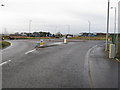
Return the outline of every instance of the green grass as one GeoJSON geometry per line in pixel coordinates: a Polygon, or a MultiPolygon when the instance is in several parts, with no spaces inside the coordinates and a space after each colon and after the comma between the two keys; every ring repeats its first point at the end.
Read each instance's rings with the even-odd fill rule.
{"type": "Polygon", "coordinates": [[[10,46],[10,43],[6,41],[0,41],[0,48],[4,48],[10,46]]]}
{"type": "Polygon", "coordinates": [[[117,57],[120,61],[120,42],[118,45],[118,50],[117,57]]]}
{"type": "MultiPolygon", "coordinates": [[[[99,37],[95,36],[97,37],[72,37],[68,39],[72,39],[85,40],[106,40],[106,37],[104,36],[97,36],[99,37]]],[[[111,39],[110,36],[109,39],[111,39]]]]}

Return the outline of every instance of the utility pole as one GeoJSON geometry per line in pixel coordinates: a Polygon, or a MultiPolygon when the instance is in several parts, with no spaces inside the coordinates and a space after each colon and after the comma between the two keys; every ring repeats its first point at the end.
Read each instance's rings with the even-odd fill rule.
{"type": "Polygon", "coordinates": [[[117,37],[116,30],[116,6],[115,8],[115,22],[114,31],[115,43],[116,44],[115,47],[116,45],[115,50],[116,55],[118,51],[118,50],[117,46],[118,47],[117,37]]]}
{"type": "Polygon", "coordinates": [[[110,0],[108,0],[108,4],[107,17],[107,27],[106,40],[106,51],[108,51],[108,39],[109,27],[109,12],[110,4],[110,0]]]}
{"type": "Polygon", "coordinates": [[[116,7],[114,7],[115,9],[115,22],[114,31],[114,35],[116,32],[116,7]]]}
{"type": "Polygon", "coordinates": [[[29,20],[29,38],[30,36],[31,28],[31,24],[32,20],[29,20]]]}

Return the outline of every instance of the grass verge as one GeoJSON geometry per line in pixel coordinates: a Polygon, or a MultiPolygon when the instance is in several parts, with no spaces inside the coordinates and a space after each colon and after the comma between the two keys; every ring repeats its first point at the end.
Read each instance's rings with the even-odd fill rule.
{"type": "MultiPolygon", "coordinates": [[[[72,37],[68,39],[72,39],[83,40],[106,40],[106,37],[104,36],[100,36],[102,37],[98,36],[98,37],[72,37]]],[[[111,39],[111,37],[108,38],[111,39]]]]}
{"type": "Polygon", "coordinates": [[[118,45],[118,50],[117,57],[120,61],[120,42],[118,45]]]}
{"type": "Polygon", "coordinates": [[[10,46],[11,44],[9,42],[5,41],[0,41],[0,48],[4,48],[10,46]]]}

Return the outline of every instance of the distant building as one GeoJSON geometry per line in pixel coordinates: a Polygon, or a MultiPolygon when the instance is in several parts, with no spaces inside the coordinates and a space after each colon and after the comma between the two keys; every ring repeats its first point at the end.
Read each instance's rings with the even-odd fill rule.
{"type": "Polygon", "coordinates": [[[92,36],[97,36],[97,33],[88,33],[84,32],[86,33],[79,33],[79,36],[89,36],[94,37],[92,36]]]}
{"type": "Polygon", "coordinates": [[[97,36],[105,36],[107,34],[103,33],[97,33],[97,36]]]}
{"type": "Polygon", "coordinates": [[[23,34],[25,33],[21,34],[23,36],[27,36],[27,34],[23,34]]]}

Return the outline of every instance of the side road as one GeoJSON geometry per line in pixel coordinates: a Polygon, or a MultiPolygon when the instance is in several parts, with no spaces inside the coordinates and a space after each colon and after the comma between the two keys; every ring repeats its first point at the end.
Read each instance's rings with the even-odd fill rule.
{"type": "Polygon", "coordinates": [[[108,59],[104,50],[104,46],[97,46],[91,50],[89,56],[88,62],[88,66],[89,70],[88,71],[89,75],[89,79],[90,87],[93,88],[118,88],[118,84],[119,86],[118,82],[119,78],[118,80],[118,71],[119,65],[120,63],[119,63],[116,61],[108,59]]]}

